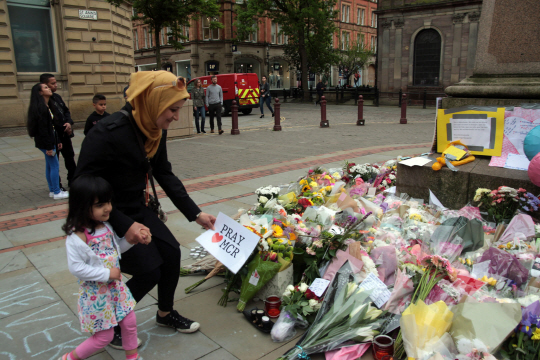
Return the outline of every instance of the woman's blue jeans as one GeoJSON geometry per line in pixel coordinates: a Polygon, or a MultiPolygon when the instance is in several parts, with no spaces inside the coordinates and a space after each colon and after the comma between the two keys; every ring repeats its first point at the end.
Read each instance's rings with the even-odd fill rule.
{"type": "Polygon", "coordinates": [[[200,106],[202,107],[196,107],[195,114],[195,122],[197,133],[199,133],[202,129],[204,132],[205,120],[205,106],[200,106]],[[199,128],[199,126],[199,113],[201,117],[201,123],[199,128]]]}
{"type": "Polygon", "coordinates": [[[261,114],[264,114],[264,104],[265,102],[267,106],[273,115],[274,111],[271,105],[271,96],[266,96],[268,97],[261,97],[260,100],[260,110],[261,114]]]}
{"type": "Polygon", "coordinates": [[[55,154],[52,156],[47,155],[45,149],[39,149],[44,153],[45,157],[46,165],[46,178],[49,188],[49,192],[53,192],[55,194],[59,194],[61,190],[59,184],[59,161],[56,155],[56,147],[54,150],[55,154]]]}

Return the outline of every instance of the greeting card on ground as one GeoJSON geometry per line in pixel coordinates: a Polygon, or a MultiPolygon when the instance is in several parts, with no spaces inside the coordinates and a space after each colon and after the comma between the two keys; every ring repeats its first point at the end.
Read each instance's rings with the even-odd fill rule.
{"type": "Polygon", "coordinates": [[[226,215],[220,212],[218,215],[214,226],[216,230],[208,230],[195,239],[218,260],[230,270],[234,273],[237,273],[247,260],[250,255],[257,244],[259,240],[259,236],[255,234],[226,215]]]}

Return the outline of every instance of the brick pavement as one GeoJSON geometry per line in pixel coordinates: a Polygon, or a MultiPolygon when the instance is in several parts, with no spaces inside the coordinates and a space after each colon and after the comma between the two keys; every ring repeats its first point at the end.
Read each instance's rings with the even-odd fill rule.
{"type": "MultiPolygon", "coordinates": [[[[226,132],[223,136],[214,135],[200,136],[184,139],[173,140],[168,143],[168,153],[175,172],[181,179],[193,178],[242,169],[344,150],[383,145],[426,143],[432,140],[435,114],[434,109],[409,108],[408,113],[409,125],[399,125],[399,107],[365,107],[364,114],[366,126],[362,127],[356,126],[356,106],[328,106],[327,116],[330,121],[330,128],[324,129],[319,128],[320,114],[319,108],[309,104],[282,104],[281,115],[286,118],[282,123],[283,132],[272,132],[272,119],[260,119],[257,114],[239,117],[241,135],[231,136],[226,132]]],[[[43,206],[55,203],[49,198],[44,175],[44,161],[40,159],[0,164],[0,213],[4,213],[43,206]]],[[[224,130],[230,129],[230,117],[225,117],[224,122],[224,130]]],[[[65,169],[61,163],[61,175],[64,179],[66,175],[65,169]]]]}

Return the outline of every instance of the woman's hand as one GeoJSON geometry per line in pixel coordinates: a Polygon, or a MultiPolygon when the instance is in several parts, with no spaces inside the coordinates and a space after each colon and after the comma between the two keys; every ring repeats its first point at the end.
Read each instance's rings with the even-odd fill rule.
{"type": "Polygon", "coordinates": [[[151,237],[150,229],[142,224],[135,221],[131,226],[126,232],[125,237],[127,242],[133,245],[140,243],[149,243],[150,241],[149,237],[151,237]]]}
{"type": "Polygon", "coordinates": [[[121,280],[121,272],[119,268],[112,267],[114,268],[110,269],[110,273],[109,280],[121,280]]]}
{"type": "Polygon", "coordinates": [[[195,105],[194,107],[194,111],[197,111],[197,107],[195,105]]]}
{"type": "Polygon", "coordinates": [[[57,150],[62,150],[63,146],[62,143],[59,143],[57,147],[59,149],[57,150]]]}
{"type": "Polygon", "coordinates": [[[202,212],[201,213],[195,221],[196,221],[196,223],[200,225],[207,230],[215,230],[214,225],[216,218],[215,216],[202,212]]]}
{"type": "Polygon", "coordinates": [[[46,155],[50,156],[54,156],[54,155],[53,151],[55,150],[47,150],[46,153],[46,155]]]}

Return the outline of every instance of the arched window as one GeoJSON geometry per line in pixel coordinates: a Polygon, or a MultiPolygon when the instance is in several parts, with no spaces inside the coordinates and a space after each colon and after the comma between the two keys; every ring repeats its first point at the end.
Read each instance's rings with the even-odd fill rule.
{"type": "Polygon", "coordinates": [[[427,29],[419,32],[415,39],[414,50],[414,79],[413,84],[423,86],[438,86],[439,84],[440,69],[441,37],[437,31],[432,29],[427,29]]]}

